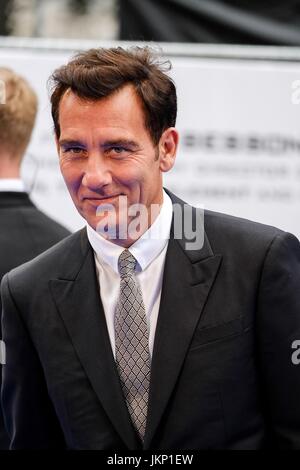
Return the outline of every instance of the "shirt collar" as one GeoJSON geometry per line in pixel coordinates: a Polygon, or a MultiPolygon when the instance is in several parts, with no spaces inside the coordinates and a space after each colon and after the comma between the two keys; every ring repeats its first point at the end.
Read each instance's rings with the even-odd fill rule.
{"type": "Polygon", "coordinates": [[[8,192],[6,191],[13,192],[26,192],[25,186],[23,181],[21,179],[15,178],[0,178],[0,191],[3,192],[8,192]]]}
{"type": "MultiPolygon", "coordinates": [[[[163,203],[159,213],[154,222],[144,234],[133,244],[129,248],[129,250],[136,259],[141,270],[146,269],[151,263],[161,252],[167,244],[169,239],[172,219],[172,201],[165,191],[163,191],[163,203]]],[[[94,230],[91,226],[87,224],[87,235],[90,243],[100,263],[104,262],[110,266],[118,274],[118,259],[124,248],[117,245],[106,239],[94,230]]]]}

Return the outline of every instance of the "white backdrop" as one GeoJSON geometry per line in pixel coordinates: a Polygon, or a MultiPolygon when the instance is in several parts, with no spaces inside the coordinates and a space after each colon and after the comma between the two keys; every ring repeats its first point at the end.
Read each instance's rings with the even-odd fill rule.
{"type": "MultiPolygon", "coordinates": [[[[181,137],[176,166],[171,173],[165,176],[165,185],[188,202],[211,209],[274,225],[294,233],[300,238],[300,117],[299,93],[300,85],[300,62],[266,58],[244,57],[209,57],[209,53],[202,54],[203,48],[192,48],[192,55],[187,47],[184,53],[175,54],[170,47],[167,53],[173,64],[172,74],[178,88],[178,127],[181,137]]],[[[35,181],[31,196],[39,207],[72,230],[82,227],[83,222],[73,206],[60,175],[54,142],[46,82],[51,72],[71,56],[71,51],[57,49],[4,47],[0,40],[0,65],[10,66],[29,79],[39,96],[40,104],[37,124],[24,167],[26,181],[35,181]]]]}

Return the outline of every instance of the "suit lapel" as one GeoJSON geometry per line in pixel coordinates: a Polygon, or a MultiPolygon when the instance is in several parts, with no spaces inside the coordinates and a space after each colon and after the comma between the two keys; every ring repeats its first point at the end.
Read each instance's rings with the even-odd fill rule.
{"type": "Polygon", "coordinates": [[[184,362],[195,329],[200,319],[202,312],[220,265],[221,255],[214,255],[209,244],[207,237],[205,236],[203,249],[195,251],[185,251],[185,240],[175,240],[171,234],[166,257],[159,314],[156,331],[151,371],[151,377],[147,426],[144,444],[145,449],[149,448],[154,435],[157,429],[184,362]]]}
{"type": "MultiPolygon", "coordinates": [[[[57,307],[82,365],[110,420],[128,448],[135,449],[139,446],[138,439],[132,426],[122,392],[109,339],[103,307],[100,299],[99,290],[95,269],[93,252],[89,245],[85,230],[82,234],[81,266],[63,278],[50,281],[50,288],[57,307]]],[[[73,248],[71,256],[76,259],[80,251],[73,248]]]]}

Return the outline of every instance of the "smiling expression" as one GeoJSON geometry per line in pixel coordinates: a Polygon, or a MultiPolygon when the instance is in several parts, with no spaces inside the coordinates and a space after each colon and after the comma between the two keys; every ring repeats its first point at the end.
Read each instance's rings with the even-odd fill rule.
{"type": "Polygon", "coordinates": [[[139,98],[136,94],[132,85],[126,85],[109,96],[95,101],[84,100],[69,90],[62,97],[59,108],[60,135],[57,144],[61,171],[75,206],[91,227],[95,229],[99,221],[96,211],[100,205],[109,203],[113,205],[118,213],[118,196],[126,196],[128,206],[138,203],[143,204],[149,212],[152,204],[161,204],[163,199],[162,182],[162,173],[171,169],[174,164],[178,139],[177,131],[173,128],[166,129],[163,133],[158,144],[154,145],[153,141],[145,126],[144,112],[139,98]]]}

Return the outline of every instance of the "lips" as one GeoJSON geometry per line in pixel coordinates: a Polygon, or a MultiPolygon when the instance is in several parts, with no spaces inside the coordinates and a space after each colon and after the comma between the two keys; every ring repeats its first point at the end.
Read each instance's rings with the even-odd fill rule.
{"type": "Polygon", "coordinates": [[[120,194],[113,194],[115,195],[110,195],[99,197],[85,197],[81,198],[84,200],[93,201],[105,201],[116,198],[122,195],[120,194]]]}
{"type": "Polygon", "coordinates": [[[85,197],[83,198],[83,202],[86,202],[93,206],[97,207],[102,204],[108,204],[116,202],[116,200],[122,195],[118,194],[116,195],[111,195],[100,197],[85,197]]]}

